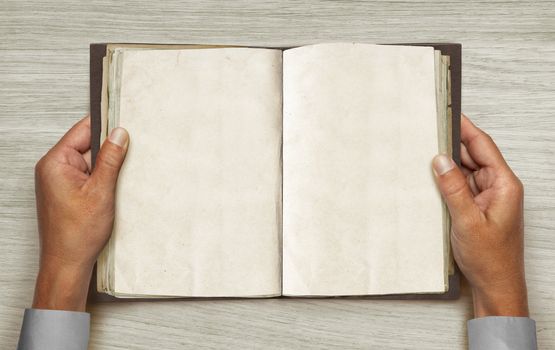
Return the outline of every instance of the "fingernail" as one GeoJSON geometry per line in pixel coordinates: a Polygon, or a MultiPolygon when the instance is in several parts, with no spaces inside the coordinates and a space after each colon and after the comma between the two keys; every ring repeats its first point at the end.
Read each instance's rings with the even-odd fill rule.
{"type": "Polygon", "coordinates": [[[443,175],[453,169],[455,165],[452,159],[444,154],[440,154],[440,155],[435,156],[432,163],[433,167],[434,170],[437,175],[443,175]]]}
{"type": "Polygon", "coordinates": [[[128,140],[128,134],[126,130],[122,128],[119,127],[112,130],[109,136],[109,140],[113,143],[121,147],[125,146],[128,140]]]}

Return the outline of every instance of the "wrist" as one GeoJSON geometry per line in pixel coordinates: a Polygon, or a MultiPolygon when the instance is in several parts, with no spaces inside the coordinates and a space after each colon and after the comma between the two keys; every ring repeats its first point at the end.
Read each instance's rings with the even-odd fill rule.
{"type": "Polygon", "coordinates": [[[77,311],[85,311],[88,291],[92,270],[92,266],[75,266],[49,261],[41,264],[36,282],[33,304],[33,308],[42,309],[77,311]]]}
{"type": "Polygon", "coordinates": [[[475,288],[472,289],[473,294],[474,314],[476,318],[491,316],[502,316],[525,317],[529,316],[528,304],[526,286],[525,282],[501,288],[483,288],[485,289],[475,288]]]}

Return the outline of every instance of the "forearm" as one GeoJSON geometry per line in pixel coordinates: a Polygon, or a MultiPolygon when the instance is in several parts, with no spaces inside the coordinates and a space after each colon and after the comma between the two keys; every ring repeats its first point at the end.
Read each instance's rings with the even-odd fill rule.
{"type": "Polygon", "coordinates": [[[527,293],[525,284],[517,284],[512,286],[508,286],[503,290],[497,292],[493,290],[483,290],[473,289],[473,296],[474,312],[475,318],[487,317],[488,316],[502,316],[525,317],[529,316],[527,293]]]}
{"type": "Polygon", "coordinates": [[[36,309],[79,311],[84,312],[86,308],[87,295],[91,276],[92,268],[85,266],[72,266],[67,264],[59,263],[50,260],[42,263],[37,277],[35,291],[34,299],[32,307],[36,309]]]}

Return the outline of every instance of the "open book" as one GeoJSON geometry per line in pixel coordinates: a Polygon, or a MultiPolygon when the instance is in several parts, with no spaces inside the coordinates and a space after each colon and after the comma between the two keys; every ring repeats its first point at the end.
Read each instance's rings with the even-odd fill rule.
{"type": "Polygon", "coordinates": [[[450,57],[430,46],[377,45],[348,43],[336,43],[281,49],[185,45],[146,45],[112,44],[101,46],[105,51],[100,65],[102,87],[94,86],[101,103],[91,95],[95,150],[114,127],[121,126],[129,130],[131,141],[118,182],[114,231],[97,264],[97,290],[119,297],[236,297],[373,295],[446,293],[453,269],[449,246],[449,216],[434,183],[430,160],[439,152],[452,153],[453,137],[459,138],[452,126],[450,57]]]}

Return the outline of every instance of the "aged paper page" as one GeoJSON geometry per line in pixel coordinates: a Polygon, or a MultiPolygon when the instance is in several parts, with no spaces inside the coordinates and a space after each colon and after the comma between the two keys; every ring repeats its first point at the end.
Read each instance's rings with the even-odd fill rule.
{"type": "Polygon", "coordinates": [[[351,295],[443,292],[445,288],[442,207],[441,198],[435,186],[430,162],[438,150],[437,121],[433,48],[367,45],[363,44],[322,44],[284,51],[283,242],[283,295],[351,295]]]}
{"type": "Polygon", "coordinates": [[[113,249],[115,294],[122,296],[193,296],[197,297],[278,295],[281,291],[280,236],[281,226],[281,108],[282,104],[281,50],[228,48],[223,49],[151,50],[126,50],[121,53],[121,81],[116,122],[129,131],[131,142],[125,163],[118,182],[113,249]]]}

